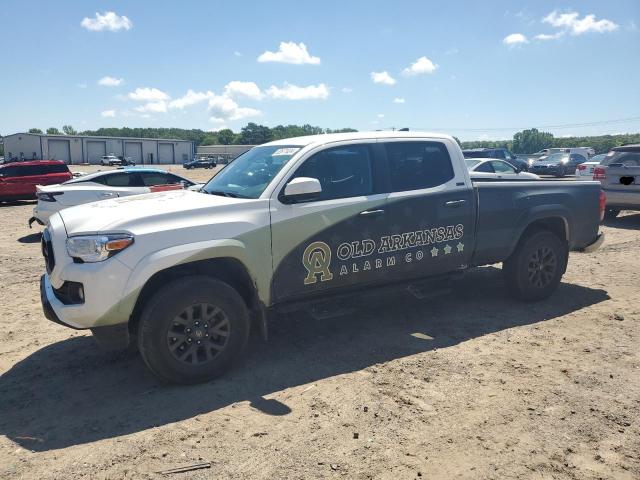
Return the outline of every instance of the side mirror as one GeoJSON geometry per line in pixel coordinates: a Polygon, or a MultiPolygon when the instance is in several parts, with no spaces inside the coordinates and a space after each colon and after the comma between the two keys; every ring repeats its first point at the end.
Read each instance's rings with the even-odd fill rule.
{"type": "Polygon", "coordinates": [[[284,192],[284,198],[288,203],[292,203],[308,201],[318,197],[322,191],[322,188],[319,180],[314,178],[304,177],[293,178],[285,187],[284,192]]]}

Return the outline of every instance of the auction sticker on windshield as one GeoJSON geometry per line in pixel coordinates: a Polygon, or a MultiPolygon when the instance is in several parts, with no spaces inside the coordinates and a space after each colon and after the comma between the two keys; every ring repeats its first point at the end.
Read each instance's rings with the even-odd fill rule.
{"type": "Polygon", "coordinates": [[[273,154],[272,152],[272,156],[281,156],[288,155],[292,156],[293,155],[298,151],[300,150],[300,147],[286,147],[288,148],[283,148],[277,149],[273,154]]]}

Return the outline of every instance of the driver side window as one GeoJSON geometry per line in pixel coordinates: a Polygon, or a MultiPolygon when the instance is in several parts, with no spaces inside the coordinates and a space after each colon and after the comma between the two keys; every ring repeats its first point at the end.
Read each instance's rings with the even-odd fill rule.
{"type": "Polygon", "coordinates": [[[326,200],[367,195],[373,193],[372,152],[369,145],[351,145],[327,149],[315,154],[306,160],[291,178],[305,177],[314,178],[319,180],[323,191],[316,200],[326,200]]]}

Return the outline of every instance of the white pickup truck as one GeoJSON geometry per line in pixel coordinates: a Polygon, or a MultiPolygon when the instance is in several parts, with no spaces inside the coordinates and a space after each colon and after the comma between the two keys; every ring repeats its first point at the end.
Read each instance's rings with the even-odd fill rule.
{"type": "Polygon", "coordinates": [[[245,347],[251,325],[257,325],[266,336],[267,321],[278,309],[313,303],[334,296],[374,290],[430,278],[439,282],[474,266],[504,262],[505,287],[517,298],[536,301],[552,295],[564,274],[570,250],[595,250],[604,238],[597,233],[605,205],[598,182],[518,181],[471,181],[461,150],[451,136],[413,132],[366,132],[312,136],[280,140],[253,148],[228,165],[199,192],[182,190],[111,199],[65,209],[51,216],[43,234],[42,247],[47,271],[41,280],[41,298],[46,317],[76,329],[90,328],[102,345],[126,347],[133,338],[150,370],[164,381],[178,383],[204,382],[224,372],[245,347]]]}

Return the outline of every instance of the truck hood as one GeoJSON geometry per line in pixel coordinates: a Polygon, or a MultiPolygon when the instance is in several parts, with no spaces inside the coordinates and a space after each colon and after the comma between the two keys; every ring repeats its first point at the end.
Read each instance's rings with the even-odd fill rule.
{"type": "Polygon", "coordinates": [[[92,234],[100,232],[129,232],[135,234],[141,234],[215,223],[214,215],[221,213],[237,217],[243,209],[255,209],[259,203],[269,202],[265,200],[239,199],[212,195],[185,190],[175,190],[175,191],[161,192],[109,199],[68,208],[59,212],[64,223],[68,235],[92,234]]]}

